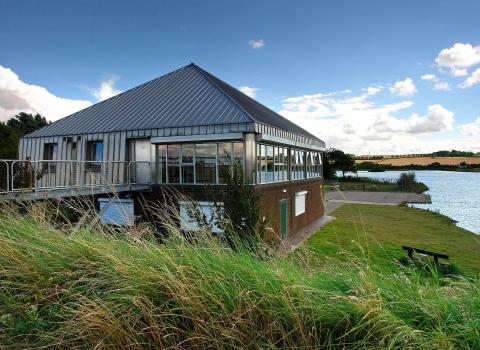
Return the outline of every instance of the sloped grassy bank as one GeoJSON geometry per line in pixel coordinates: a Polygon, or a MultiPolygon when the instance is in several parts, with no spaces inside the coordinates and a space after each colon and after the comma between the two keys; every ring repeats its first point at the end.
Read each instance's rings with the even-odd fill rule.
{"type": "Polygon", "coordinates": [[[150,236],[148,228],[138,228],[122,232],[111,232],[98,224],[75,232],[69,225],[54,227],[38,208],[24,216],[10,208],[0,213],[0,346],[4,348],[130,348],[273,348],[296,347],[337,348],[480,348],[480,283],[478,279],[442,278],[434,273],[429,277],[402,266],[386,269],[373,265],[362,255],[348,259],[331,259],[312,269],[307,262],[315,258],[306,249],[286,258],[253,255],[246,251],[232,251],[211,238],[201,238],[194,244],[185,242],[174,231],[170,240],[160,245],[150,236]]]}

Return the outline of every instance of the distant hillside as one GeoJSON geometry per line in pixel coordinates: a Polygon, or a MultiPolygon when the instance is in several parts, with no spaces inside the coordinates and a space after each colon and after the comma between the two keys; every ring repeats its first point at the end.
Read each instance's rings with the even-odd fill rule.
{"type": "Polygon", "coordinates": [[[415,165],[424,166],[429,165],[435,163],[439,163],[440,165],[444,165],[459,166],[465,164],[480,164],[480,156],[447,157],[421,156],[394,156],[396,157],[375,158],[373,159],[357,158],[356,161],[357,164],[365,163],[367,162],[380,164],[384,165],[401,166],[415,165]]]}

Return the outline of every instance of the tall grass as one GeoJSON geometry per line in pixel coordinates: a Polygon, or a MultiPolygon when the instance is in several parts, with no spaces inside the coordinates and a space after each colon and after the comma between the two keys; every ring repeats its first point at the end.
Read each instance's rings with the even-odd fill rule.
{"type": "Polygon", "coordinates": [[[480,348],[480,280],[446,279],[434,273],[428,277],[400,264],[392,270],[371,265],[365,256],[351,256],[348,260],[331,258],[327,263],[314,267],[308,262],[315,258],[305,248],[288,257],[259,256],[242,249],[232,250],[207,233],[200,233],[195,241],[186,241],[172,223],[167,225],[170,236],[160,242],[147,226],[115,230],[102,226],[93,217],[80,227],[64,222],[61,226],[49,219],[60,210],[35,206],[20,211],[6,206],[0,214],[0,347],[5,348],[83,348],[88,349],[125,348],[130,349],[153,348],[383,348],[480,348]]]}

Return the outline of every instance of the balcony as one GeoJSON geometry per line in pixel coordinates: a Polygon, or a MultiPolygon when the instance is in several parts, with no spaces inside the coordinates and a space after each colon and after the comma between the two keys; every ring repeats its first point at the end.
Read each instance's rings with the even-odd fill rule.
{"type": "Polygon", "coordinates": [[[29,200],[55,198],[108,193],[118,193],[128,191],[142,191],[150,189],[152,181],[152,164],[147,161],[70,161],[42,160],[34,161],[12,160],[0,160],[0,200],[29,200]]]}

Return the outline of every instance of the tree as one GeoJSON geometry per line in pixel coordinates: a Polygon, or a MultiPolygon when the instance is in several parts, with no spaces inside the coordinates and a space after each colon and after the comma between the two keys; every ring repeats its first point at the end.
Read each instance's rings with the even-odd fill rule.
{"type": "Polygon", "coordinates": [[[214,219],[216,225],[222,227],[224,232],[223,236],[228,244],[233,248],[240,246],[255,251],[258,249],[260,240],[264,233],[265,229],[265,224],[261,219],[261,195],[248,180],[244,173],[243,166],[239,160],[234,160],[231,167],[224,167],[222,176],[225,180],[225,184],[221,186],[216,186],[207,190],[215,204],[214,209],[214,219]]]}
{"type": "Polygon", "coordinates": [[[328,150],[325,154],[325,160],[324,173],[326,178],[334,178],[337,170],[342,172],[342,176],[344,177],[346,172],[352,172],[356,173],[357,169],[355,164],[354,155],[345,153],[340,150],[332,148],[328,150]]]}
{"type": "Polygon", "coordinates": [[[19,141],[21,137],[34,131],[44,126],[48,125],[46,118],[38,114],[34,115],[22,112],[5,122],[0,122],[0,159],[17,159],[17,152],[19,141]]]}

